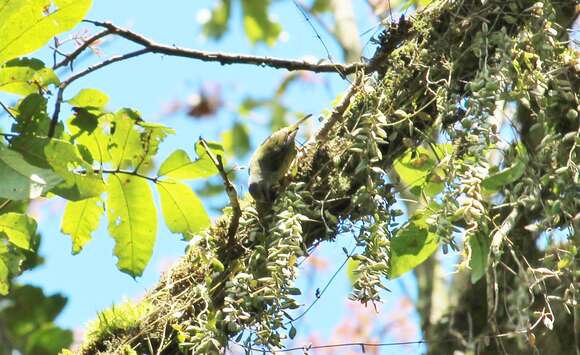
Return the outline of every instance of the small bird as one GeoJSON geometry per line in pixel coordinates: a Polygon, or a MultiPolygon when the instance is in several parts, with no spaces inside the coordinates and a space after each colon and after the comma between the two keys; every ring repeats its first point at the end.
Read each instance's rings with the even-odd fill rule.
{"type": "Polygon", "coordinates": [[[256,150],[251,158],[249,165],[249,175],[248,188],[249,192],[255,201],[262,204],[270,204],[274,201],[276,193],[275,188],[287,172],[297,153],[295,143],[295,139],[300,125],[312,115],[307,115],[292,125],[278,130],[270,135],[256,150]]]}

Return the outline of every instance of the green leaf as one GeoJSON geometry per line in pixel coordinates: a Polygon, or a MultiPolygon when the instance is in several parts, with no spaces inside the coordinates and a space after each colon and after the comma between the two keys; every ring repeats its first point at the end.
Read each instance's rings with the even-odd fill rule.
{"type": "Polygon", "coordinates": [[[483,180],[481,184],[483,188],[489,191],[498,191],[502,187],[506,185],[514,182],[518,180],[523,174],[525,170],[526,165],[522,159],[518,159],[511,167],[505,169],[500,172],[491,175],[483,180]]]}
{"type": "Polygon", "coordinates": [[[103,213],[103,209],[100,198],[90,198],[74,202],[69,200],[65,208],[62,220],[61,229],[62,233],[70,235],[72,242],[72,253],[77,255],[91,238],[91,235],[98,227],[101,216],[103,213]]]}
{"type": "Polygon", "coordinates": [[[268,12],[268,8],[270,1],[265,0],[261,1],[249,0],[242,0],[243,18],[244,28],[246,35],[252,44],[259,42],[263,42],[270,46],[273,46],[277,40],[281,32],[281,25],[269,19],[268,12]]]}
{"type": "Polygon", "coordinates": [[[230,15],[231,4],[231,0],[221,0],[216,7],[212,10],[210,20],[203,25],[203,31],[206,36],[213,39],[219,39],[224,35],[227,30],[228,22],[230,15]]]}
{"type": "Polygon", "coordinates": [[[61,175],[65,181],[54,187],[50,192],[62,197],[70,201],[77,201],[100,196],[105,189],[105,185],[101,175],[83,175],[72,173],[61,173],[61,175]]]}
{"type": "Polygon", "coordinates": [[[141,132],[139,131],[137,123],[141,121],[140,115],[135,111],[128,109],[120,109],[115,115],[113,119],[114,130],[109,145],[109,151],[115,168],[125,168],[136,165],[144,154],[143,146],[141,143],[141,132]]]}
{"type": "Polygon", "coordinates": [[[89,153],[93,159],[102,164],[111,162],[112,160],[109,150],[109,143],[111,138],[106,128],[110,125],[113,119],[114,115],[107,113],[96,112],[87,110],[81,108],[76,110],[76,114],[67,123],[67,127],[71,134],[71,140],[75,145],[84,147],[89,153]]]}
{"type": "Polygon", "coordinates": [[[12,148],[21,153],[28,162],[42,168],[51,169],[59,173],[66,172],[70,172],[77,168],[90,169],[90,165],[82,159],[76,147],[72,144],[63,140],[53,138],[41,137],[18,137],[12,140],[12,148]]]}
{"type": "Polygon", "coordinates": [[[5,254],[1,252],[3,248],[7,248],[4,246],[0,246],[0,295],[7,295],[9,291],[10,279],[10,273],[4,257],[5,254]]]}
{"type": "Polygon", "coordinates": [[[295,327],[292,325],[289,331],[289,337],[290,339],[294,339],[296,335],[297,331],[295,327]]]}
{"type": "Polygon", "coordinates": [[[47,324],[35,331],[28,337],[26,347],[26,354],[58,354],[62,349],[70,346],[73,341],[73,335],[71,331],[63,329],[53,324],[47,324]]]}
{"type": "MultiPolygon", "coordinates": [[[[7,295],[10,287],[10,278],[18,275],[21,271],[21,266],[24,260],[24,256],[19,249],[15,248],[10,248],[8,244],[0,243],[0,295],[7,295]]],[[[2,316],[0,310],[0,319],[2,316]]]]}
{"type": "Polygon", "coordinates": [[[218,173],[217,169],[213,163],[206,155],[202,158],[192,162],[187,153],[183,150],[180,149],[173,152],[161,165],[157,173],[159,177],[164,177],[187,180],[192,179],[198,179],[210,177],[218,173]]]}
{"type": "Polygon", "coordinates": [[[157,154],[160,145],[168,135],[175,134],[175,130],[161,124],[144,122],[140,122],[138,125],[143,128],[144,132],[141,133],[141,140],[144,147],[143,154],[140,158],[138,164],[140,164],[140,171],[147,171],[153,164],[152,158],[157,154]]]}
{"type": "Polygon", "coordinates": [[[248,131],[247,126],[241,123],[236,122],[231,130],[222,133],[221,136],[223,144],[224,149],[227,155],[230,156],[242,157],[247,154],[250,150],[250,139],[248,131]]]}
{"type": "Polygon", "coordinates": [[[109,96],[99,90],[95,89],[82,89],[72,98],[66,101],[72,106],[75,107],[87,108],[88,107],[101,108],[105,107],[109,100],[109,96]]]}
{"type": "Polygon", "coordinates": [[[430,197],[435,196],[443,190],[444,186],[442,182],[443,174],[437,167],[437,158],[442,159],[445,155],[449,155],[452,148],[449,144],[439,144],[434,146],[435,153],[432,149],[421,147],[408,150],[403,156],[394,161],[393,166],[405,187],[417,196],[423,193],[430,197]]]}
{"type": "Polygon", "coordinates": [[[347,262],[347,270],[346,268],[347,276],[351,286],[353,286],[359,278],[359,274],[357,270],[360,264],[360,262],[352,258],[349,258],[347,262]]]}
{"type": "Polygon", "coordinates": [[[485,275],[487,269],[488,263],[488,259],[490,244],[488,240],[485,235],[477,234],[469,237],[469,244],[471,248],[471,257],[469,261],[469,265],[471,269],[471,282],[474,284],[482,277],[485,275]]]}
{"type": "Polygon", "coordinates": [[[205,210],[201,201],[193,191],[186,185],[176,182],[158,182],[157,187],[160,197],[163,216],[170,231],[174,233],[182,233],[185,239],[190,239],[192,235],[209,226],[210,224],[210,219],[205,210]]]}
{"type": "Polygon", "coordinates": [[[108,182],[108,216],[109,232],[116,242],[114,252],[118,259],[117,265],[120,270],[134,277],[140,276],[149,261],[152,254],[157,232],[157,215],[151,190],[146,180],[139,177],[126,175],[112,175],[108,182]]]}
{"type": "Polygon", "coordinates": [[[8,329],[12,329],[16,336],[28,336],[32,333],[52,323],[63,309],[67,302],[66,298],[58,294],[50,296],[46,296],[40,288],[28,285],[23,286],[16,286],[10,296],[10,300],[7,306],[0,311],[0,318],[8,329]]]}
{"type": "Polygon", "coordinates": [[[93,174],[91,165],[83,160],[76,146],[63,140],[37,137],[18,137],[12,141],[13,148],[23,154],[24,158],[30,163],[36,166],[43,168],[51,169],[61,176],[64,181],[53,188],[51,192],[70,200],[79,200],[91,197],[99,196],[104,190],[104,184],[100,175],[93,174]],[[77,173],[77,169],[82,169],[83,173],[77,173]]]}
{"type": "Polygon", "coordinates": [[[19,102],[15,109],[14,109],[17,122],[12,126],[12,130],[26,136],[45,136],[47,135],[50,123],[50,119],[46,111],[47,100],[42,95],[36,94],[30,94],[19,102]]]}
{"type": "Polygon", "coordinates": [[[50,85],[58,85],[60,82],[53,70],[45,67],[43,62],[37,59],[22,58],[11,60],[0,67],[0,91],[11,93],[23,96],[38,92],[46,88],[50,85]]]}
{"type": "Polygon", "coordinates": [[[31,245],[31,241],[36,231],[37,225],[35,220],[25,214],[13,213],[6,213],[1,215],[0,216],[0,235],[5,234],[8,239],[8,241],[19,248],[29,250],[31,245]]]}
{"type": "Polygon", "coordinates": [[[4,198],[12,200],[24,200],[37,198],[45,193],[62,181],[62,178],[51,170],[40,168],[27,163],[19,153],[0,145],[0,182],[0,198],[4,198]]]}
{"type": "Polygon", "coordinates": [[[397,231],[391,241],[391,252],[389,278],[394,279],[415,268],[426,260],[437,250],[438,244],[438,240],[437,235],[428,231],[428,226],[426,222],[426,216],[419,215],[415,215],[407,225],[397,231]]]}
{"type": "Polygon", "coordinates": [[[0,64],[12,59],[32,52],[42,47],[57,34],[70,30],[84,18],[91,6],[91,0],[28,0],[24,1],[2,0],[0,4],[0,39],[0,64]],[[56,9],[51,9],[52,4],[56,5],[56,9]]]}

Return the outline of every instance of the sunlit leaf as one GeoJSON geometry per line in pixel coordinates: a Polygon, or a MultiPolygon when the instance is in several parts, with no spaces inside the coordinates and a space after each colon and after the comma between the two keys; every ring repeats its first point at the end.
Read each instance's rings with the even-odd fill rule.
{"type": "Polygon", "coordinates": [[[52,139],[44,137],[18,137],[12,141],[12,148],[21,153],[28,162],[42,168],[52,169],[57,172],[69,172],[76,168],[82,168],[87,169],[91,167],[81,157],[75,145],[60,139],[52,139]]]}
{"type": "Polygon", "coordinates": [[[146,180],[135,176],[125,175],[112,175],[108,182],[108,201],[107,205],[109,233],[115,240],[114,254],[118,257],[117,265],[120,270],[134,277],[140,276],[150,259],[152,254],[157,232],[157,212],[154,204],[153,197],[150,187],[146,180]]]}
{"type": "Polygon", "coordinates": [[[227,30],[228,22],[230,15],[231,4],[231,0],[220,0],[217,5],[212,11],[209,21],[204,24],[203,29],[204,34],[208,37],[214,39],[219,39],[224,35],[227,30]]]}
{"type": "Polygon", "coordinates": [[[176,182],[161,182],[156,185],[160,196],[162,210],[165,221],[170,231],[174,233],[182,233],[185,239],[190,239],[192,235],[209,226],[210,220],[205,210],[201,201],[193,191],[186,185],[176,182]]]}
{"type": "Polygon", "coordinates": [[[173,152],[161,165],[158,171],[158,177],[165,177],[188,180],[205,178],[210,177],[218,173],[217,169],[211,160],[207,157],[207,153],[201,158],[195,161],[192,161],[184,150],[179,149],[173,152]]]}
{"type": "Polygon", "coordinates": [[[112,161],[108,146],[109,146],[110,137],[105,127],[109,126],[114,116],[109,113],[97,113],[82,109],[78,109],[74,117],[66,123],[71,135],[71,141],[78,146],[88,150],[92,159],[100,163],[108,163],[112,161]]]}
{"type": "Polygon", "coordinates": [[[18,153],[5,147],[0,145],[0,182],[0,198],[6,198],[12,200],[24,200],[37,198],[42,195],[62,181],[62,178],[51,170],[37,167],[30,164],[18,153]]]}
{"type": "Polygon", "coordinates": [[[52,189],[51,192],[70,201],[78,201],[94,197],[100,196],[105,189],[105,185],[101,175],[82,175],[74,173],[60,173],[61,177],[65,180],[52,189]]]}
{"type": "Polygon", "coordinates": [[[437,169],[438,159],[442,159],[446,155],[450,154],[451,146],[447,144],[439,144],[429,148],[420,147],[408,150],[403,156],[395,160],[393,166],[400,178],[404,186],[417,196],[422,192],[429,197],[433,197],[442,191],[445,186],[441,182],[443,173],[437,169]]]}
{"type": "Polygon", "coordinates": [[[4,246],[0,246],[0,295],[4,295],[8,294],[9,290],[9,279],[10,273],[7,265],[4,259],[4,255],[7,255],[7,253],[3,253],[1,252],[3,248],[7,248],[4,246]]]}
{"type": "Polygon", "coordinates": [[[410,223],[397,231],[391,241],[391,252],[389,276],[391,279],[398,277],[411,270],[425,261],[438,249],[438,238],[436,234],[428,231],[428,226],[426,222],[426,216],[418,214],[411,219],[410,223]]]}
{"type": "Polygon", "coordinates": [[[141,139],[143,147],[143,156],[140,157],[139,162],[141,170],[145,170],[152,165],[152,159],[157,153],[160,145],[168,135],[175,134],[175,130],[158,123],[140,122],[139,125],[144,130],[141,134],[141,139]]]}
{"type": "Polygon", "coordinates": [[[0,215],[0,237],[3,233],[9,242],[21,249],[30,249],[31,244],[31,240],[33,237],[37,227],[36,221],[30,217],[24,214],[14,213],[11,212],[0,215]]]}
{"type": "Polygon", "coordinates": [[[351,286],[355,284],[355,282],[359,279],[359,275],[356,271],[358,267],[360,264],[360,262],[352,258],[349,258],[347,262],[347,268],[346,270],[349,282],[350,282],[351,286]]]}
{"type": "Polygon", "coordinates": [[[101,108],[105,107],[109,100],[109,96],[99,90],[95,89],[90,89],[86,88],[80,90],[75,96],[67,101],[71,106],[85,108],[90,107],[101,108]]]}
{"type": "Polygon", "coordinates": [[[54,139],[35,137],[20,137],[11,141],[14,149],[20,152],[28,162],[41,168],[52,169],[64,180],[50,191],[69,200],[79,200],[100,195],[104,190],[104,184],[100,176],[92,172],[91,165],[84,161],[76,146],[68,142],[58,139],[54,139]],[[81,173],[76,171],[80,169],[81,173]]]}
{"type": "Polygon", "coordinates": [[[141,121],[139,114],[135,111],[128,109],[121,109],[115,115],[113,120],[114,130],[109,145],[109,151],[115,168],[125,168],[129,166],[135,166],[143,156],[144,152],[141,142],[141,133],[136,124],[141,121]]]}
{"type": "Polygon", "coordinates": [[[71,29],[83,19],[91,6],[91,0],[28,0],[24,1],[4,0],[0,2],[0,44],[0,64],[13,58],[27,54],[42,47],[57,34],[71,29]]]}
{"type": "Polygon", "coordinates": [[[259,42],[263,42],[270,46],[274,45],[278,38],[281,32],[281,26],[269,18],[268,13],[269,1],[265,0],[261,1],[249,0],[242,0],[243,18],[244,28],[246,35],[252,44],[259,42]]]}
{"type": "Polygon", "coordinates": [[[9,61],[0,67],[0,91],[11,93],[23,96],[38,92],[45,89],[50,85],[58,85],[60,82],[53,70],[45,67],[43,62],[37,59],[20,58],[9,61]]]}
{"type": "Polygon", "coordinates": [[[103,213],[103,208],[99,198],[90,198],[85,200],[67,202],[62,219],[61,230],[64,234],[70,235],[72,242],[72,253],[75,254],[79,253],[87,242],[91,240],[91,235],[97,228],[99,224],[100,218],[103,213]]]}
{"type": "MultiPolygon", "coordinates": [[[[19,249],[14,248],[10,248],[8,244],[0,243],[0,295],[7,295],[10,287],[10,278],[19,275],[21,271],[21,266],[24,258],[23,254],[21,254],[19,249]]],[[[0,313],[0,319],[1,317],[1,311],[0,313]]]]}

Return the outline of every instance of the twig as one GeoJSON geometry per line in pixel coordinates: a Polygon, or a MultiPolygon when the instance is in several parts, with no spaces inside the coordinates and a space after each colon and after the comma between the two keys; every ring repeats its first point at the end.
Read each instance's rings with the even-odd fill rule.
{"type": "Polygon", "coordinates": [[[311,10],[311,9],[306,7],[303,2],[298,0],[293,0],[294,4],[308,23],[315,34],[317,38],[321,43],[326,52],[328,60],[333,63],[333,60],[329,50],[325,43],[322,39],[320,35],[310,20],[309,15],[316,19],[317,21],[329,34],[334,35],[333,31],[324,23],[320,17],[315,15],[311,10]]]}
{"type": "Polygon", "coordinates": [[[108,29],[100,32],[85,40],[82,45],[81,45],[75,50],[71,54],[65,55],[65,59],[58,63],[53,66],[53,70],[66,66],[70,63],[71,65],[71,71],[72,69],[72,63],[82,52],[96,41],[103,37],[104,37],[112,33],[108,29]]]}
{"type": "Polygon", "coordinates": [[[6,107],[4,103],[0,101],[0,106],[4,109],[6,113],[10,116],[16,121],[17,121],[17,119],[7,106],[6,107]]]}
{"type": "Polygon", "coordinates": [[[54,111],[51,120],[49,128],[48,137],[50,138],[54,136],[55,131],[59,116],[61,104],[63,100],[63,94],[66,87],[76,80],[101,68],[119,61],[121,61],[135,57],[152,51],[148,48],[144,48],[139,50],[127,53],[123,55],[115,56],[94,65],[88,67],[84,70],[76,74],[61,82],[58,88],[54,111]]]}
{"type": "Polygon", "coordinates": [[[289,323],[295,322],[306,315],[321,298],[328,288],[332,283],[338,274],[344,267],[348,261],[352,256],[357,247],[356,245],[352,249],[347,255],[347,256],[343,262],[331,277],[324,287],[321,292],[317,292],[315,300],[299,315],[291,320],[289,323]]]}
{"type": "MultiPolygon", "coordinates": [[[[352,347],[357,346],[362,348],[367,347],[383,347],[394,346],[411,345],[415,345],[428,344],[429,342],[425,340],[420,340],[416,341],[397,342],[385,343],[372,343],[358,342],[342,343],[322,345],[306,345],[301,347],[287,348],[282,349],[278,350],[274,350],[255,348],[238,343],[235,344],[249,351],[256,351],[262,353],[267,353],[271,354],[291,352],[300,350],[305,351],[319,349],[337,348],[344,347],[352,347]]],[[[451,342],[453,340],[446,340],[451,342]]]]}
{"type": "Polygon", "coordinates": [[[229,227],[227,236],[228,240],[228,245],[235,245],[236,241],[236,236],[242,212],[237,196],[237,192],[234,186],[230,181],[224,167],[221,155],[215,156],[204,139],[200,137],[199,142],[202,146],[218,170],[224,182],[224,185],[232,207],[233,212],[229,227]]]}
{"type": "MultiPolygon", "coordinates": [[[[144,175],[141,174],[135,171],[130,171],[114,169],[93,169],[94,174],[95,173],[112,174],[119,174],[130,175],[142,178],[150,181],[154,183],[156,183],[159,181],[159,177],[152,177],[144,175]]],[[[77,172],[80,174],[87,174],[87,170],[82,170],[77,172]]]]}
{"type": "Polygon", "coordinates": [[[118,27],[109,22],[103,22],[88,20],[84,21],[103,28],[130,41],[141,45],[149,49],[149,52],[196,59],[208,62],[218,62],[223,65],[230,64],[248,64],[288,70],[305,70],[319,73],[323,72],[338,73],[343,76],[354,73],[360,69],[363,69],[366,65],[362,63],[345,64],[323,63],[318,64],[302,60],[295,60],[272,57],[204,51],[165,45],[157,43],[139,34],[133,32],[129,30],[118,27]]]}
{"type": "Polygon", "coordinates": [[[320,143],[325,141],[328,134],[335,124],[342,118],[344,113],[350,104],[350,101],[354,94],[359,90],[362,79],[362,74],[351,84],[346,93],[339,103],[333,108],[332,112],[329,117],[324,123],[318,132],[315,137],[315,141],[320,143]]]}

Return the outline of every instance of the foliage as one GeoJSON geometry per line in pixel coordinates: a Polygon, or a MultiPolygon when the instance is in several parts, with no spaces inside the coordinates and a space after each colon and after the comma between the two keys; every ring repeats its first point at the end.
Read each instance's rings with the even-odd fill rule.
{"type": "Polygon", "coordinates": [[[70,345],[72,341],[72,331],[64,330],[56,326],[53,322],[56,317],[66,305],[66,299],[58,294],[47,298],[40,289],[32,286],[17,286],[8,298],[2,299],[5,304],[0,310],[0,316],[9,332],[5,336],[3,347],[7,345],[8,349],[0,348],[4,352],[9,350],[10,346],[27,354],[38,353],[56,353],[62,348],[70,345]]]}
{"type": "MultiPolygon", "coordinates": [[[[246,36],[252,44],[262,42],[272,47],[277,40],[281,32],[281,26],[270,18],[268,11],[270,1],[262,1],[240,0],[239,2],[242,8],[243,16],[243,25],[246,36]]],[[[214,39],[219,39],[226,33],[232,5],[232,0],[220,0],[211,12],[211,16],[204,26],[204,31],[207,36],[214,39]]]]}
{"type": "MultiPolygon", "coordinates": [[[[202,145],[196,145],[194,161],[184,149],[174,150],[152,174],[159,146],[174,130],[163,125],[146,122],[135,109],[109,110],[107,94],[87,87],[65,101],[62,95],[68,84],[37,58],[22,58],[45,44],[49,38],[74,27],[85,15],[91,1],[17,1],[4,0],[0,6],[0,90],[20,97],[16,104],[6,109],[14,122],[0,147],[0,294],[8,294],[11,282],[35,252],[36,222],[24,212],[29,199],[58,196],[67,200],[60,230],[72,237],[72,253],[79,253],[90,239],[105,211],[119,269],[135,278],[141,275],[153,252],[158,225],[153,185],[159,196],[161,213],[170,231],[189,241],[188,253],[137,306],[129,303],[104,311],[93,325],[80,352],[145,351],[219,353],[233,340],[249,348],[277,349],[296,334],[295,324],[297,263],[320,243],[353,236],[357,249],[346,255],[352,275],[352,298],[364,304],[381,302],[385,281],[416,269],[441,247],[444,252],[461,250],[460,271],[470,274],[451,308],[426,335],[436,339],[452,332],[466,338],[433,345],[430,351],[444,353],[481,347],[490,352],[535,350],[536,340],[554,353],[570,351],[561,340],[574,338],[572,323],[577,322],[579,173],[578,164],[580,92],[580,54],[565,45],[565,27],[573,6],[556,1],[438,1],[411,19],[389,25],[377,39],[378,49],[367,68],[374,72],[357,74],[352,96],[341,111],[340,100],[325,122],[341,117],[326,135],[305,147],[274,204],[266,212],[244,198],[235,239],[228,233],[236,212],[229,206],[212,226],[201,201],[185,181],[210,178],[219,172],[202,145]],[[404,213],[397,204],[401,193],[408,193],[419,207],[401,224],[404,213]],[[65,122],[59,119],[60,105],[66,103],[74,113],[65,122]],[[52,86],[59,90],[51,117],[48,106],[52,86]],[[539,248],[538,241],[557,236],[563,241],[539,248]],[[458,299],[473,292],[479,300],[460,303],[458,299]],[[513,128],[511,140],[500,133],[501,126],[513,128]],[[526,336],[502,340],[499,332],[526,336]],[[489,336],[500,339],[490,345],[489,336]],[[508,114],[513,123],[500,118],[508,114]]],[[[52,324],[65,302],[60,296],[47,297],[30,286],[15,286],[9,296],[12,304],[0,310],[2,317],[11,321],[9,338],[21,352],[51,352],[70,343],[70,334],[52,324]],[[23,305],[34,303],[41,305],[28,310],[23,305]],[[13,316],[17,311],[31,311],[23,316],[13,316]]],[[[269,2],[221,0],[203,30],[214,40],[225,34],[234,3],[241,5],[245,33],[251,43],[274,44],[282,30],[268,15],[269,2]]],[[[283,125],[289,110],[279,98],[296,76],[289,75],[270,100],[247,99],[239,110],[242,114],[258,107],[271,109],[273,128],[283,125]]],[[[238,122],[223,136],[225,145],[209,144],[214,156],[246,155],[250,148],[248,131],[238,122]]],[[[315,15],[330,10],[329,1],[314,1],[310,9],[315,15]]]]}

